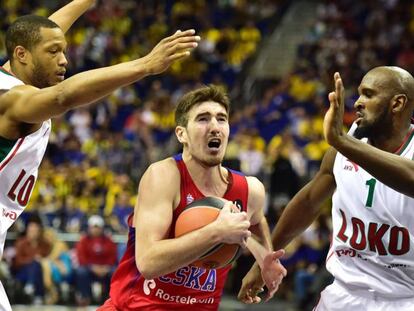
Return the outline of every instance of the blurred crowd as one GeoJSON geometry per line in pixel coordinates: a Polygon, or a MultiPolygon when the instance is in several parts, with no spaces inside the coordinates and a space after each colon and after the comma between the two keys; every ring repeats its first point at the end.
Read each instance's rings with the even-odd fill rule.
{"type": "MultiPolygon", "coordinates": [[[[122,1],[102,0],[73,26],[67,35],[69,67],[68,76],[84,70],[105,66],[145,55],[159,40],[178,29],[195,28],[202,38],[200,45],[191,57],[174,65],[166,74],[148,79],[118,91],[93,106],[75,110],[53,121],[53,129],[48,150],[39,173],[39,178],[27,210],[13,228],[20,237],[8,243],[10,247],[5,254],[8,269],[1,269],[4,279],[9,273],[21,288],[21,294],[12,295],[16,301],[29,299],[51,303],[64,300],[66,293],[73,291],[76,304],[83,305],[90,303],[99,291],[104,296],[110,276],[122,251],[122,245],[114,243],[112,234],[127,235],[127,216],[133,211],[137,182],[149,163],[179,152],[180,148],[174,136],[174,106],[181,95],[197,86],[210,83],[219,84],[231,92],[246,61],[259,50],[262,39],[269,35],[275,25],[274,19],[286,1],[261,0],[257,1],[238,0],[122,1]],[[84,233],[77,244],[58,240],[56,233],[75,233],[84,233]]],[[[316,171],[328,146],[323,137],[323,117],[327,107],[327,93],[331,89],[333,71],[340,71],[347,89],[345,124],[349,126],[354,118],[352,107],[357,95],[356,89],[364,73],[372,67],[380,65],[398,65],[414,73],[414,5],[409,1],[386,0],[378,1],[361,1],[340,0],[318,2],[317,21],[309,30],[298,49],[295,65],[291,73],[279,81],[271,81],[257,99],[250,103],[233,102],[231,114],[231,137],[224,165],[261,178],[268,191],[267,216],[272,226],[289,200],[316,171]]],[[[295,301],[305,309],[329,278],[323,266],[330,238],[330,202],[326,202],[325,212],[303,235],[288,247],[285,263],[290,273],[279,293],[280,297],[295,301]]],[[[3,0],[0,9],[0,40],[4,41],[4,31],[17,16],[33,13],[47,16],[66,1],[43,1],[3,0]]],[[[233,295],[240,286],[240,278],[252,262],[248,256],[241,256],[226,290],[233,295]]],[[[6,61],[5,47],[0,42],[0,60],[6,61]]]]}

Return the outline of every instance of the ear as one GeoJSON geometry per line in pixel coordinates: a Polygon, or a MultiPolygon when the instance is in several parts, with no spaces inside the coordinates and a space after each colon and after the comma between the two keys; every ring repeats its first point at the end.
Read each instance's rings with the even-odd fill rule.
{"type": "Polygon", "coordinates": [[[188,143],[187,142],[187,135],[186,128],[181,126],[177,126],[175,129],[175,133],[179,142],[182,144],[188,143]]]}
{"type": "Polygon", "coordinates": [[[398,94],[393,97],[392,104],[392,112],[395,113],[402,112],[405,108],[408,101],[408,99],[406,95],[404,94],[398,94]]]}
{"type": "Polygon", "coordinates": [[[15,47],[14,54],[14,59],[19,62],[25,64],[27,64],[28,60],[27,60],[29,56],[30,52],[25,48],[22,46],[19,45],[15,47]]]}

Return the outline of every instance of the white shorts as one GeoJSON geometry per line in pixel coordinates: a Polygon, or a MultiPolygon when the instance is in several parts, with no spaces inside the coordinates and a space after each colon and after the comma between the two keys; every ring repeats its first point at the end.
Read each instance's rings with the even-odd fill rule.
{"type": "Polygon", "coordinates": [[[376,294],[365,290],[351,290],[345,287],[337,281],[334,281],[332,285],[327,286],[321,293],[319,302],[313,311],[390,311],[414,311],[414,296],[411,298],[397,298],[393,299],[380,297],[376,294]]]}
{"type": "Polygon", "coordinates": [[[0,283],[0,311],[12,311],[12,309],[10,305],[9,301],[3,286],[1,282],[0,283]]]}

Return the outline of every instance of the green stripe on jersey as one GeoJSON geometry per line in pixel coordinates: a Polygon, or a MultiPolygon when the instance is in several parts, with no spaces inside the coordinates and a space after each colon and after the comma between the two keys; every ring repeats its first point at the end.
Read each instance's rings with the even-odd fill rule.
{"type": "Polygon", "coordinates": [[[14,146],[17,141],[18,140],[9,140],[2,137],[0,137],[0,162],[1,162],[6,158],[10,151],[14,146]]]}
{"type": "Polygon", "coordinates": [[[8,75],[13,76],[10,72],[6,71],[5,69],[0,66],[0,72],[1,72],[8,75]]]}
{"type": "Polygon", "coordinates": [[[401,155],[407,147],[411,141],[414,136],[414,127],[413,129],[412,127],[411,132],[409,136],[405,142],[404,143],[400,150],[397,154],[397,155],[401,155]]]}

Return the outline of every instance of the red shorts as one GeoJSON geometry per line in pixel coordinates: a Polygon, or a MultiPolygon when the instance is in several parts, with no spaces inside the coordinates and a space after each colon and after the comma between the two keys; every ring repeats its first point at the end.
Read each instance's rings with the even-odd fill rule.
{"type": "Polygon", "coordinates": [[[118,311],[114,305],[111,299],[109,299],[111,298],[107,299],[103,305],[99,307],[96,311],[118,311]]]}

